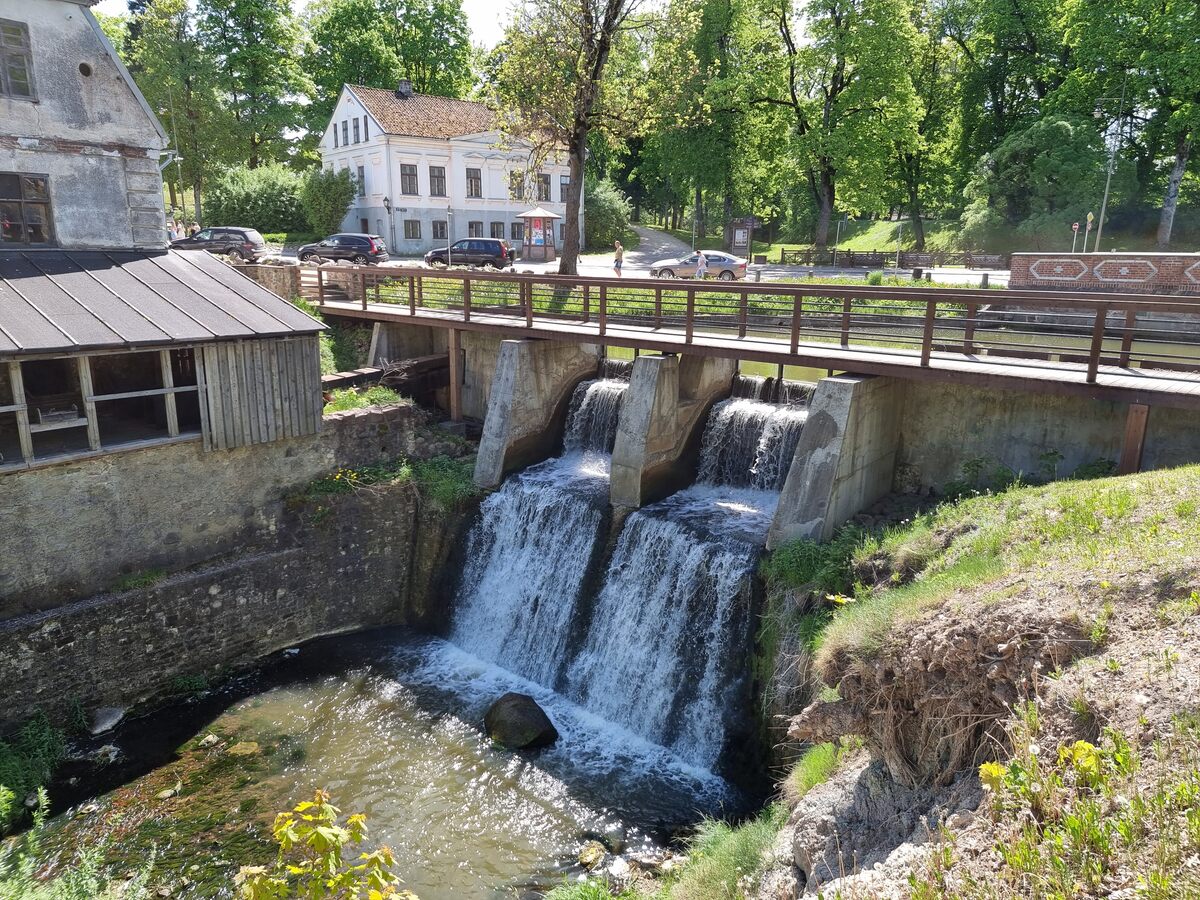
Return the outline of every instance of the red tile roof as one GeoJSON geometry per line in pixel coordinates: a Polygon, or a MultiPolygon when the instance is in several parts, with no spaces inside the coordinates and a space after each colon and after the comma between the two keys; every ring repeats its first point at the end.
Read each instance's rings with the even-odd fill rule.
{"type": "Polygon", "coordinates": [[[350,89],[387,133],[391,134],[444,139],[491,130],[495,124],[495,114],[481,103],[430,95],[413,94],[402,97],[391,89],[349,85],[350,89]]]}

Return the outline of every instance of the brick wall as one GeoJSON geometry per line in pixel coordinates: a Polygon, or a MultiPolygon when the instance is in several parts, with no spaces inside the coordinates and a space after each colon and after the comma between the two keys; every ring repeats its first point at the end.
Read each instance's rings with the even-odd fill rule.
{"type": "Polygon", "coordinates": [[[1174,294],[1200,294],[1200,254],[1122,253],[1077,254],[1017,253],[1012,256],[1009,285],[1011,289],[1055,290],[1174,294]]]}

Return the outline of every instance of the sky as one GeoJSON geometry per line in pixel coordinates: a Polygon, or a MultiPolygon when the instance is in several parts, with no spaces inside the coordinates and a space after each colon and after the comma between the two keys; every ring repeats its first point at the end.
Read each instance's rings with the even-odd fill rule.
{"type": "MultiPolygon", "coordinates": [[[[503,23],[507,18],[510,5],[509,0],[463,0],[463,7],[468,19],[474,43],[481,44],[490,49],[500,42],[503,35],[503,23]]],[[[111,16],[126,12],[126,0],[102,0],[94,8],[111,16]]],[[[298,9],[306,5],[307,0],[292,0],[298,9]]]]}

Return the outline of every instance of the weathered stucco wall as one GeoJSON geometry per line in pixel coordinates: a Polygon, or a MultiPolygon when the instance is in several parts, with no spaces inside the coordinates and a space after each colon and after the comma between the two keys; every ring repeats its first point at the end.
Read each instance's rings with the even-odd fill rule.
{"type": "Polygon", "coordinates": [[[213,675],[251,664],[266,654],[316,636],[388,623],[405,623],[437,631],[447,620],[446,594],[437,580],[449,548],[473,510],[444,511],[423,500],[410,481],[294,505],[279,519],[275,540],[265,548],[174,575],[149,587],[92,597],[71,605],[0,622],[0,680],[5,686],[5,703],[0,706],[0,731],[23,720],[39,707],[55,715],[75,701],[87,709],[103,706],[125,707],[160,697],[175,676],[213,675]]]}
{"type": "Polygon", "coordinates": [[[162,247],[166,242],[161,179],[157,166],[159,151],[167,143],[110,51],[89,9],[71,2],[22,3],[17,0],[0,0],[0,17],[27,24],[31,41],[36,101],[0,97],[0,171],[48,175],[55,238],[62,247],[162,247]]]}
{"type": "Polygon", "coordinates": [[[0,475],[0,506],[6,526],[0,530],[0,620],[108,588],[122,575],[158,568],[175,569],[256,544],[276,533],[286,494],[341,465],[357,467],[402,455],[431,456],[447,438],[421,428],[426,417],[417,407],[403,406],[378,410],[360,410],[327,417],[319,435],[224,451],[203,452],[199,441],[113,454],[74,463],[0,475]]]}

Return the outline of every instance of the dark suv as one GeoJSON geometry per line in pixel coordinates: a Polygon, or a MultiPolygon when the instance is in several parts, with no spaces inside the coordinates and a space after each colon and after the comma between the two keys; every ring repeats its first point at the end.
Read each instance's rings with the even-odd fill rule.
{"type": "Polygon", "coordinates": [[[425,263],[432,266],[461,265],[488,266],[496,268],[506,268],[515,262],[515,254],[506,241],[498,239],[470,238],[456,242],[448,248],[433,249],[424,256],[425,263]]]}
{"type": "Polygon", "coordinates": [[[169,247],[180,250],[206,250],[213,253],[240,258],[247,261],[256,260],[266,255],[269,251],[265,241],[260,233],[254,229],[237,227],[206,227],[194,235],[171,242],[169,247]]]}
{"type": "Polygon", "coordinates": [[[301,246],[298,251],[298,257],[301,262],[317,259],[326,260],[348,260],[358,265],[385,262],[390,258],[383,238],[377,235],[361,233],[338,233],[330,236],[319,242],[301,246]]]}

